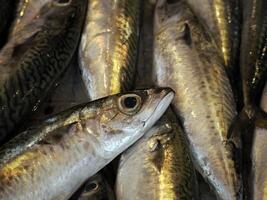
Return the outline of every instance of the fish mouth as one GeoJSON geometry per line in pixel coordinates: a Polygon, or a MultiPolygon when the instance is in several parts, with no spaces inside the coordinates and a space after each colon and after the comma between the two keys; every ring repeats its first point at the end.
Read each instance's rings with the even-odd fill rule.
{"type": "Polygon", "coordinates": [[[151,127],[153,124],[154,123],[159,120],[159,119],[164,113],[167,109],[171,103],[173,99],[175,94],[173,90],[169,88],[170,89],[164,90],[166,94],[165,95],[162,99],[157,105],[152,113],[152,115],[148,118],[146,122],[144,122],[144,128],[151,127]]]}

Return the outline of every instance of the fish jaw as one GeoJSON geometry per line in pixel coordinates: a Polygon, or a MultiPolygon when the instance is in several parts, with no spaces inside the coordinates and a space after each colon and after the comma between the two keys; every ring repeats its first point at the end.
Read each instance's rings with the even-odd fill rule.
{"type": "MultiPolygon", "coordinates": [[[[99,148],[101,151],[101,155],[105,158],[109,158],[114,157],[114,152],[116,152],[117,150],[116,157],[122,150],[127,148],[125,146],[129,147],[131,145],[147,132],[156,122],[163,114],[166,110],[170,104],[174,96],[174,92],[168,88],[167,91],[164,90],[156,94],[154,98],[148,99],[147,105],[152,105],[150,106],[144,106],[147,107],[145,112],[143,111],[136,115],[134,120],[128,126],[124,126],[122,131],[119,131],[118,135],[110,134],[106,134],[103,129],[100,131],[104,132],[98,136],[97,140],[101,142],[101,148],[99,148]],[[120,145],[120,148],[117,147],[120,145]]],[[[122,125],[117,119],[116,122],[107,125],[109,130],[112,132],[115,130],[120,130],[122,125]]]]}

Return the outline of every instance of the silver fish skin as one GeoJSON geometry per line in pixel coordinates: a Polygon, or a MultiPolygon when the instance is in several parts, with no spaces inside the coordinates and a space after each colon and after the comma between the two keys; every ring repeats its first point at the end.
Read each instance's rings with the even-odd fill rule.
{"type": "Polygon", "coordinates": [[[185,199],[189,200],[198,199],[197,182],[193,165],[185,137],[176,117],[170,108],[164,115],[149,131],[149,132],[136,143],[126,151],[122,155],[119,166],[116,184],[116,196],[118,200],[139,200],[148,199],[152,200],[163,199],[167,199],[178,200],[185,199]]]}
{"type": "Polygon", "coordinates": [[[80,66],[82,72],[82,76],[89,95],[92,100],[100,98],[104,96],[118,93],[122,91],[127,91],[132,88],[135,78],[137,59],[138,46],[141,5],[141,0],[91,0],[88,4],[88,10],[86,18],[84,30],[82,36],[79,50],[80,66]]]}
{"type": "Polygon", "coordinates": [[[4,49],[0,53],[0,145],[6,142],[15,136],[22,124],[28,121],[31,114],[39,108],[39,106],[48,95],[52,88],[61,77],[69,65],[79,41],[86,9],[87,0],[72,0],[66,1],[59,0],[46,3],[40,10],[39,17],[32,21],[29,26],[25,25],[23,31],[19,31],[15,38],[17,39],[6,45],[11,48],[4,49]],[[27,36],[24,36],[25,32],[27,36]]]}
{"type": "Polygon", "coordinates": [[[189,8],[187,4],[181,2],[174,4],[169,4],[161,0],[157,2],[155,14],[154,30],[154,67],[153,65],[155,83],[159,86],[168,86],[173,88],[177,94],[172,102],[176,113],[180,116],[186,133],[195,166],[200,173],[212,187],[217,195],[218,199],[227,200],[242,199],[242,183],[240,174],[239,163],[235,161],[238,156],[240,145],[240,137],[230,142],[227,138],[227,133],[233,119],[236,115],[235,104],[229,80],[225,71],[224,65],[219,52],[215,44],[189,8]]]}
{"type": "Polygon", "coordinates": [[[78,198],[72,198],[69,200],[115,200],[114,192],[113,191],[111,187],[107,181],[101,173],[97,173],[88,180],[82,188],[81,195],[80,193],[78,198]]]}
{"type": "MultiPolygon", "coordinates": [[[[251,195],[251,199],[256,200],[266,200],[267,198],[267,164],[266,160],[267,156],[267,144],[266,146],[267,140],[266,138],[267,134],[267,130],[262,128],[258,128],[256,127],[253,137],[252,149],[251,154],[252,165],[251,169],[250,182],[251,187],[250,189],[251,195]]],[[[261,107],[266,113],[267,111],[267,86],[265,86],[262,97],[261,102],[261,107]]]]}
{"type": "Polygon", "coordinates": [[[239,72],[237,61],[239,56],[240,34],[241,30],[240,26],[241,16],[240,0],[186,0],[200,21],[208,30],[211,34],[220,50],[225,63],[226,68],[233,72],[239,72]],[[230,69],[234,67],[236,69],[230,69]]]}
{"type": "Polygon", "coordinates": [[[149,130],[165,111],[173,99],[174,93],[170,88],[163,88],[161,89],[137,90],[132,92],[110,96],[105,98],[82,105],[73,108],[48,119],[38,127],[29,130],[19,135],[8,143],[2,146],[0,153],[0,200],[19,200],[40,199],[44,200],[61,199],[68,199],[88,178],[92,176],[141,137],[145,132],[149,130]]]}

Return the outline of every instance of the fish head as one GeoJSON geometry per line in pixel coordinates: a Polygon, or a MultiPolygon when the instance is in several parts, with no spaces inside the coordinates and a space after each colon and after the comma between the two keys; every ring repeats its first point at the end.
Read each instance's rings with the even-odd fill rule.
{"type": "Polygon", "coordinates": [[[163,114],[170,104],[174,96],[173,90],[169,88],[163,88],[159,89],[137,90],[136,91],[114,95],[103,99],[105,101],[101,110],[98,115],[97,126],[98,131],[94,131],[98,133],[98,135],[95,135],[101,146],[99,149],[101,150],[104,157],[110,158],[116,151],[119,153],[127,148],[142,136],[147,131],[151,128],[154,124],[163,114]]]}

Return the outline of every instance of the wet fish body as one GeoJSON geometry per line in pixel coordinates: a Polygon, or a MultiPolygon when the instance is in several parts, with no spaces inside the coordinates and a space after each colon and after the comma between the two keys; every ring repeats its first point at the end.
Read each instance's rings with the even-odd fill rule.
{"type": "Polygon", "coordinates": [[[112,0],[92,0],[88,5],[88,10],[84,29],[79,50],[80,64],[83,79],[89,95],[91,99],[96,99],[104,96],[118,93],[122,91],[126,91],[132,88],[134,82],[136,69],[139,35],[141,4],[141,0],[122,0],[118,1],[112,0]]]}
{"type": "Polygon", "coordinates": [[[183,132],[176,118],[170,109],[153,127],[149,132],[122,155],[118,171],[116,187],[116,195],[118,200],[125,200],[129,199],[133,200],[154,199],[189,199],[187,200],[197,199],[198,194],[195,174],[192,162],[189,153],[183,132]]]}
{"type": "MultiPolygon", "coordinates": [[[[239,72],[238,65],[237,61],[239,56],[240,34],[241,9],[239,0],[185,0],[189,5],[205,27],[207,27],[209,31],[214,39],[221,52],[221,54],[225,62],[225,66],[229,72],[234,73],[239,72]]],[[[236,74],[231,75],[234,77],[236,74]]]]}
{"type": "Polygon", "coordinates": [[[36,25],[37,29],[32,32],[27,31],[28,26],[25,26],[21,32],[25,31],[29,36],[22,40],[18,39],[19,43],[14,42],[10,45],[12,48],[4,52],[4,56],[0,54],[0,70],[1,74],[0,91],[0,143],[5,142],[16,134],[16,129],[20,125],[22,118],[24,123],[27,118],[26,116],[37,109],[39,105],[46,96],[52,87],[66,69],[78,44],[80,33],[82,28],[83,20],[85,13],[85,6],[88,0],[76,0],[68,3],[52,2],[47,3],[40,11],[40,16],[29,26],[33,27],[36,25]],[[7,60],[5,55],[9,55],[9,59],[7,60]]]}
{"type": "Polygon", "coordinates": [[[250,106],[259,106],[260,100],[266,79],[267,65],[266,66],[267,36],[267,2],[263,0],[248,0],[244,2],[244,14],[242,34],[241,55],[240,60],[242,80],[242,84],[244,100],[244,105],[246,110],[250,106]]]}
{"type": "MultiPolygon", "coordinates": [[[[252,150],[251,155],[252,163],[250,179],[250,183],[251,187],[250,189],[252,196],[251,194],[251,199],[258,200],[263,200],[267,198],[266,185],[267,187],[267,172],[266,170],[267,166],[266,159],[267,155],[266,138],[266,133],[267,135],[266,129],[258,128],[256,128],[253,137],[252,150]]],[[[267,88],[266,85],[262,96],[261,105],[262,109],[266,112],[267,112],[267,88]]]]}
{"type": "Polygon", "coordinates": [[[201,174],[214,189],[219,199],[242,199],[242,187],[241,178],[239,172],[239,167],[235,161],[237,158],[237,154],[240,142],[238,137],[234,143],[227,141],[227,133],[230,125],[236,113],[234,100],[229,80],[225,71],[224,65],[219,52],[209,35],[197,20],[190,10],[187,5],[181,2],[176,4],[168,4],[164,1],[158,1],[155,13],[154,60],[154,74],[156,84],[160,86],[170,86],[177,92],[177,96],[174,98],[173,105],[177,114],[181,117],[195,165],[201,174]]]}
{"type": "Polygon", "coordinates": [[[9,200],[18,199],[18,200],[39,199],[41,196],[43,200],[54,199],[67,199],[90,177],[106,165],[119,154],[131,145],[138,139],[158,120],[168,107],[173,98],[174,94],[171,89],[159,89],[141,90],[128,93],[111,96],[76,107],[50,118],[38,127],[29,130],[19,135],[1,148],[0,153],[0,200],[9,200]]]}

